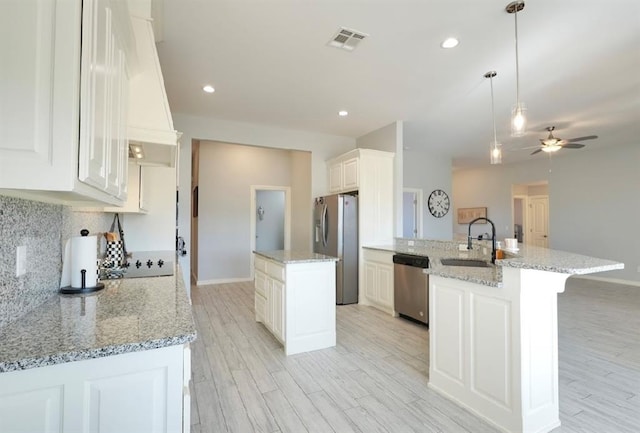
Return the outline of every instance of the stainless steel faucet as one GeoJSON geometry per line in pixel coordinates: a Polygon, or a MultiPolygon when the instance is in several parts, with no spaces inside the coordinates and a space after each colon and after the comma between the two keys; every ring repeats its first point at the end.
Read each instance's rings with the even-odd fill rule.
{"type": "Polygon", "coordinates": [[[490,219],[483,217],[478,217],[470,222],[468,226],[468,240],[467,249],[472,251],[472,245],[471,226],[475,223],[479,221],[483,220],[491,224],[492,230],[492,245],[491,262],[495,265],[496,255],[496,232],[494,223],[490,219]]]}

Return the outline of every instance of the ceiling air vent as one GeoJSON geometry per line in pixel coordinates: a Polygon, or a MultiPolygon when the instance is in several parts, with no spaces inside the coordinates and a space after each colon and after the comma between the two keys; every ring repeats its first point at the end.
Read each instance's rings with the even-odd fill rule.
{"type": "Polygon", "coordinates": [[[364,39],[369,35],[359,31],[342,27],[338,31],[332,38],[327,45],[335,47],[344,49],[350,51],[354,50],[357,45],[364,39]]]}

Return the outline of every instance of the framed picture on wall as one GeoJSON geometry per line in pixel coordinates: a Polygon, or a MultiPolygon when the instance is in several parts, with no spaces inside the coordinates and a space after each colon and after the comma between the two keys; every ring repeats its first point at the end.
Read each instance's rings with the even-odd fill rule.
{"type": "Polygon", "coordinates": [[[458,224],[467,224],[476,218],[481,217],[487,218],[487,207],[476,207],[474,208],[459,208],[457,211],[457,219],[458,224]]]}

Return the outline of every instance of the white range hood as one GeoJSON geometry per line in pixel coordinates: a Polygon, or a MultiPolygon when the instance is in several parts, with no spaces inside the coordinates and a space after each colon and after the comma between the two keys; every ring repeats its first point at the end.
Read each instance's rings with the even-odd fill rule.
{"type": "Polygon", "coordinates": [[[176,163],[177,142],[181,134],[174,129],[163,78],[157,53],[151,19],[131,15],[131,21],[136,43],[137,61],[130,80],[128,137],[131,144],[137,144],[143,146],[144,158],[135,160],[140,165],[153,165],[174,167],[176,163]]]}

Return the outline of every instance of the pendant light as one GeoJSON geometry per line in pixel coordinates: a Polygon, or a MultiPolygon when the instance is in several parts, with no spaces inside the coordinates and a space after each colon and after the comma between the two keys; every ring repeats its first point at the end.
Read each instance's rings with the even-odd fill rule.
{"type": "Polygon", "coordinates": [[[517,0],[510,3],[505,8],[508,13],[514,14],[515,20],[515,48],[516,70],[516,103],[512,109],[511,124],[511,135],[515,137],[524,136],[526,129],[526,107],[524,103],[520,101],[519,86],[519,68],[518,35],[518,28],[517,13],[524,9],[525,4],[524,1],[517,0]]]}
{"type": "Polygon", "coordinates": [[[490,71],[483,75],[490,80],[491,88],[491,107],[493,126],[493,140],[490,146],[490,164],[502,164],[502,145],[497,142],[496,126],[495,119],[494,102],[493,83],[492,79],[497,75],[497,71],[490,71]]]}

